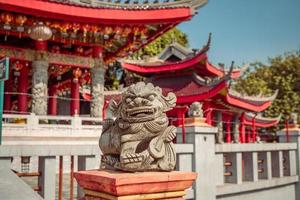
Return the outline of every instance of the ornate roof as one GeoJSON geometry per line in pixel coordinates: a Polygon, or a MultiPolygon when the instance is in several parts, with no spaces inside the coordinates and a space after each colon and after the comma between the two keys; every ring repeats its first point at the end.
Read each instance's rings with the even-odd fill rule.
{"type": "Polygon", "coordinates": [[[231,78],[236,79],[249,67],[246,65],[241,68],[237,69],[233,69],[233,65],[228,69],[215,66],[211,64],[208,60],[207,51],[209,50],[211,42],[211,35],[210,33],[207,43],[203,47],[203,48],[197,51],[193,51],[175,42],[172,43],[168,46],[157,56],[150,58],[142,60],[135,60],[125,59],[121,60],[122,66],[127,70],[146,75],[157,73],[159,74],[164,73],[168,73],[171,71],[181,71],[186,69],[195,68],[199,69],[197,74],[204,76],[212,76],[223,77],[231,70],[231,78]],[[168,58],[172,56],[179,58],[179,61],[168,61],[168,58]]]}
{"type": "Polygon", "coordinates": [[[196,9],[202,6],[207,3],[207,0],[176,0],[178,1],[170,0],[163,0],[165,1],[155,0],[151,1],[147,0],[142,1],[136,0],[127,0],[123,2],[120,1],[122,0],[109,0],[105,1],[101,0],[49,0],[47,1],[71,5],[74,6],[78,6],[96,8],[101,8],[122,9],[142,10],[161,9],[172,8],[189,7],[195,10],[196,9]]]}
{"type": "MultiPolygon", "coordinates": [[[[171,29],[183,21],[190,20],[196,12],[197,8],[207,3],[207,0],[146,0],[142,2],[142,0],[109,0],[105,1],[97,0],[21,0],[0,0],[0,12],[6,16],[5,26],[0,27],[0,34],[5,34],[17,38],[29,38],[28,30],[34,26],[34,22],[42,23],[50,28],[52,32],[52,36],[48,42],[53,44],[48,45],[50,51],[53,46],[62,46],[71,44],[77,47],[83,47],[84,53],[91,52],[94,46],[99,46],[103,48],[103,60],[107,64],[121,58],[129,56],[167,31],[171,29]],[[20,16],[23,21],[17,20],[20,16]],[[20,30],[20,23],[22,24],[20,30]]],[[[21,48],[29,48],[28,43],[32,40],[23,40],[27,42],[21,48]]],[[[19,47],[20,43],[16,42],[10,45],[19,47]]]]}
{"type": "Polygon", "coordinates": [[[195,83],[196,81],[199,85],[208,86],[214,86],[224,81],[226,81],[231,80],[233,69],[233,64],[232,62],[232,67],[231,65],[229,72],[228,70],[227,74],[222,77],[210,78],[212,77],[202,77],[197,74],[198,73],[193,72],[193,76],[195,83]]]}
{"type": "Polygon", "coordinates": [[[224,98],[226,103],[227,103],[236,107],[242,108],[242,109],[254,112],[260,112],[268,108],[269,107],[276,97],[278,93],[277,89],[272,96],[263,96],[259,95],[255,96],[250,96],[239,93],[238,92],[231,89],[228,89],[228,91],[224,98]]]}
{"type": "Polygon", "coordinates": [[[165,77],[157,76],[159,77],[153,77],[148,81],[151,82],[156,86],[158,86],[162,88],[164,94],[167,94],[168,92],[172,92],[176,94],[177,99],[177,103],[182,104],[187,103],[191,103],[195,101],[201,101],[205,99],[210,98],[218,94],[222,89],[226,88],[226,82],[225,80],[216,82],[215,84],[200,85],[197,81],[197,77],[191,76],[191,74],[187,74],[179,77],[175,76],[165,77]]]}
{"type": "Polygon", "coordinates": [[[260,115],[256,115],[253,113],[246,112],[244,116],[245,121],[244,121],[246,125],[252,126],[253,124],[253,120],[254,118],[254,122],[255,126],[262,127],[264,128],[273,126],[279,123],[280,119],[281,119],[281,115],[277,116],[279,117],[270,118],[264,117],[260,115]]]}
{"type": "Polygon", "coordinates": [[[206,4],[208,0],[164,0],[166,1],[158,0],[149,1],[147,0],[143,1],[135,0],[126,0],[122,3],[121,0],[109,0],[105,1],[95,0],[19,0],[0,0],[1,9],[9,10],[26,14],[32,14],[43,17],[47,17],[51,16],[51,18],[79,21],[89,23],[111,24],[134,23],[155,23],[180,22],[190,18],[197,13],[196,9],[206,4]]]}
{"type": "Polygon", "coordinates": [[[275,91],[272,95],[266,96],[262,95],[262,94],[250,96],[239,92],[231,88],[228,91],[228,95],[230,95],[232,97],[240,99],[244,99],[243,100],[253,104],[260,104],[269,101],[274,101],[278,94],[278,90],[275,91]]]}

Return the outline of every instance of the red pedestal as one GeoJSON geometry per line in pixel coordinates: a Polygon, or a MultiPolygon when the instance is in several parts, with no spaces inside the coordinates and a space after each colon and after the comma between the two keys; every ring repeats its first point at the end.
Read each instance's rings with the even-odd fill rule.
{"type": "Polygon", "coordinates": [[[18,111],[22,113],[26,113],[28,109],[28,93],[27,95],[28,89],[28,75],[29,71],[27,67],[24,66],[20,71],[20,75],[18,78],[18,93],[20,93],[18,96],[18,111]]]}
{"type": "Polygon", "coordinates": [[[193,172],[182,172],[178,171],[168,172],[147,172],[127,173],[118,171],[100,170],[93,170],[89,171],[82,171],[74,173],[74,175],[78,183],[84,190],[85,196],[82,200],[104,200],[125,199],[136,200],[151,199],[156,200],[161,199],[168,200],[183,200],[183,196],[185,195],[185,190],[191,187],[197,176],[197,174],[193,172]]]}
{"type": "Polygon", "coordinates": [[[72,116],[76,114],[80,114],[80,99],[79,86],[79,82],[73,80],[71,84],[71,98],[70,111],[70,115],[72,116]]]}
{"type": "Polygon", "coordinates": [[[49,96],[48,111],[50,115],[57,115],[57,94],[56,87],[51,87],[49,90],[49,96]]]}

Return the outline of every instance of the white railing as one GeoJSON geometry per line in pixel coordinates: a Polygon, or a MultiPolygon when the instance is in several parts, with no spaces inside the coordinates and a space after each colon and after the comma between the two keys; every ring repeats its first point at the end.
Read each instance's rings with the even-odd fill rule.
{"type": "MultiPolygon", "coordinates": [[[[19,157],[38,157],[37,173],[31,172],[28,174],[36,174],[38,177],[38,193],[46,199],[55,199],[56,194],[55,190],[56,186],[60,187],[58,182],[57,186],[56,177],[57,167],[60,162],[57,158],[62,156],[70,159],[71,155],[75,161],[75,165],[74,169],[82,170],[93,169],[98,169],[100,162],[100,151],[98,145],[4,145],[0,147],[0,159],[7,159],[7,162],[11,163],[11,158],[14,158],[14,160],[20,160],[19,157]]],[[[193,151],[194,148],[192,144],[181,144],[175,146],[177,153],[177,169],[185,171],[192,171],[192,167],[193,151]]],[[[191,199],[194,197],[194,193],[193,189],[188,189],[186,197],[187,199],[191,199]]],[[[78,196],[82,196],[82,192],[79,190],[77,190],[78,196]]],[[[70,166],[70,162],[64,162],[64,165],[70,166]]],[[[26,173],[17,173],[19,174],[26,175],[26,173]]],[[[64,198],[69,198],[65,196],[64,198]]]]}
{"type": "Polygon", "coordinates": [[[4,114],[3,117],[3,127],[6,128],[11,128],[20,127],[24,128],[27,127],[33,129],[39,127],[49,128],[50,127],[58,127],[79,128],[98,128],[102,125],[102,120],[98,118],[87,117],[77,116],[49,116],[51,115],[43,116],[38,116],[34,114],[26,115],[25,115],[4,114]]]}
{"type": "MultiPolygon", "coordinates": [[[[223,199],[237,199],[238,195],[252,194],[259,191],[265,190],[274,195],[281,193],[276,189],[288,186],[290,189],[282,189],[286,192],[292,192],[299,186],[298,177],[300,154],[299,152],[300,138],[297,143],[266,143],[244,144],[215,144],[215,136],[217,129],[213,127],[187,127],[187,144],[175,144],[177,155],[177,170],[186,171],[193,171],[198,173],[198,177],[193,188],[188,191],[186,199],[202,199],[206,200],[223,199]]],[[[83,169],[81,164],[81,158],[89,158],[99,154],[99,149],[94,143],[89,145],[14,145],[0,146],[0,157],[38,156],[39,164],[47,161],[48,157],[63,156],[78,156],[78,169],[83,169]]],[[[74,125],[75,121],[72,117],[58,119],[70,120],[72,124],[67,126],[74,125]]],[[[84,120],[78,117],[79,125],[83,127],[84,120]]],[[[41,120],[48,120],[52,118],[38,118],[41,120]]],[[[277,196],[276,200],[282,198],[277,196]]],[[[178,136],[181,130],[179,127],[178,136]]],[[[291,200],[297,199],[290,197],[291,200]]],[[[99,125],[90,125],[93,127],[99,125]]],[[[58,162],[51,160],[50,162],[58,162]]],[[[85,118],[89,121],[91,119],[85,118]]]]}
{"type": "Polygon", "coordinates": [[[25,115],[3,114],[3,144],[7,145],[22,144],[33,144],[31,145],[40,144],[97,144],[97,141],[100,136],[102,129],[102,120],[98,118],[87,117],[83,116],[38,116],[33,114],[25,115]]]}
{"type": "Polygon", "coordinates": [[[245,192],[278,186],[296,183],[298,179],[296,168],[296,159],[297,143],[262,143],[260,144],[218,144],[215,146],[217,167],[219,168],[217,178],[217,188],[216,195],[226,195],[245,192]]]}

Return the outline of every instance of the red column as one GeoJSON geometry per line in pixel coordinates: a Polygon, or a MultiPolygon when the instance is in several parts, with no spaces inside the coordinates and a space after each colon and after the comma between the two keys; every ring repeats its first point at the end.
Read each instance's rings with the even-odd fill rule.
{"type": "Polygon", "coordinates": [[[20,71],[20,74],[18,78],[18,93],[20,93],[18,96],[18,111],[22,113],[26,113],[28,110],[28,75],[29,71],[27,67],[25,66],[24,65],[20,71]]]}
{"type": "Polygon", "coordinates": [[[246,139],[245,129],[244,118],[244,113],[243,113],[240,118],[240,141],[241,143],[245,143],[246,139]]]}
{"type": "Polygon", "coordinates": [[[51,115],[57,115],[57,90],[56,86],[52,86],[51,88],[50,86],[49,93],[48,109],[48,113],[51,115]]]}
{"type": "Polygon", "coordinates": [[[255,117],[257,116],[254,116],[252,120],[252,139],[253,143],[256,142],[256,132],[255,121],[255,117]]]}
{"type": "Polygon", "coordinates": [[[247,135],[247,139],[246,142],[248,143],[252,143],[250,142],[254,140],[250,139],[252,138],[251,135],[251,131],[252,130],[248,129],[247,135]]]}
{"type": "Polygon", "coordinates": [[[103,48],[100,46],[94,46],[93,49],[93,58],[101,58],[102,56],[103,48]]]}
{"type": "Polygon", "coordinates": [[[47,50],[47,41],[39,41],[35,40],[35,48],[36,50],[45,51],[47,50]]]}
{"type": "Polygon", "coordinates": [[[204,101],[203,108],[204,115],[206,119],[206,123],[210,125],[213,125],[212,118],[212,112],[211,103],[208,101],[206,101],[205,103],[204,101]]]}
{"type": "Polygon", "coordinates": [[[12,77],[10,76],[8,80],[5,81],[5,93],[6,93],[4,97],[4,111],[5,113],[9,113],[9,112],[11,109],[11,94],[7,94],[11,92],[12,92],[12,77]]]}
{"type": "Polygon", "coordinates": [[[73,79],[71,83],[71,98],[70,111],[70,115],[72,116],[76,114],[80,115],[80,97],[79,88],[79,84],[78,80],[73,79]]]}
{"type": "Polygon", "coordinates": [[[229,119],[226,124],[226,143],[231,143],[231,119],[229,119]]]}

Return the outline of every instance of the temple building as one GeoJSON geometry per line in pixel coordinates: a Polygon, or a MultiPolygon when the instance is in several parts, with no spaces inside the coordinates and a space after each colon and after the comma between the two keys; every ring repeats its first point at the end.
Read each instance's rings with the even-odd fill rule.
{"type": "Polygon", "coordinates": [[[197,13],[197,9],[205,4],[208,0],[185,1],[187,0],[162,1],[156,0],[143,2],[127,0],[123,2],[118,0],[110,1],[86,0],[70,0],[66,1],[56,0],[0,0],[0,57],[10,57],[10,75],[9,80],[5,82],[5,100],[4,109],[5,113],[16,113],[23,114],[34,113],[38,115],[88,115],[101,118],[104,95],[104,74],[109,64],[117,59],[128,56],[182,22],[190,19],[197,13]],[[85,96],[88,88],[91,92],[91,100],[85,96]]]}
{"type": "Polygon", "coordinates": [[[173,124],[184,127],[187,123],[188,109],[193,102],[201,102],[203,113],[206,119],[206,123],[218,127],[219,132],[217,138],[217,143],[230,142],[240,143],[253,142],[257,142],[257,129],[269,127],[278,124],[280,117],[274,118],[270,118],[262,117],[261,112],[268,108],[277,95],[277,90],[272,96],[248,96],[235,91],[231,86],[232,81],[240,77],[247,66],[238,69],[234,69],[233,64],[229,69],[222,66],[216,66],[209,62],[207,53],[209,49],[211,39],[211,35],[206,45],[201,49],[197,51],[193,51],[179,44],[175,41],[161,52],[160,54],[154,57],[140,60],[123,60],[122,65],[124,69],[137,73],[142,76],[147,77],[147,81],[162,88],[164,93],[173,92],[177,95],[177,107],[168,113],[170,118],[174,118],[173,124]]]}

